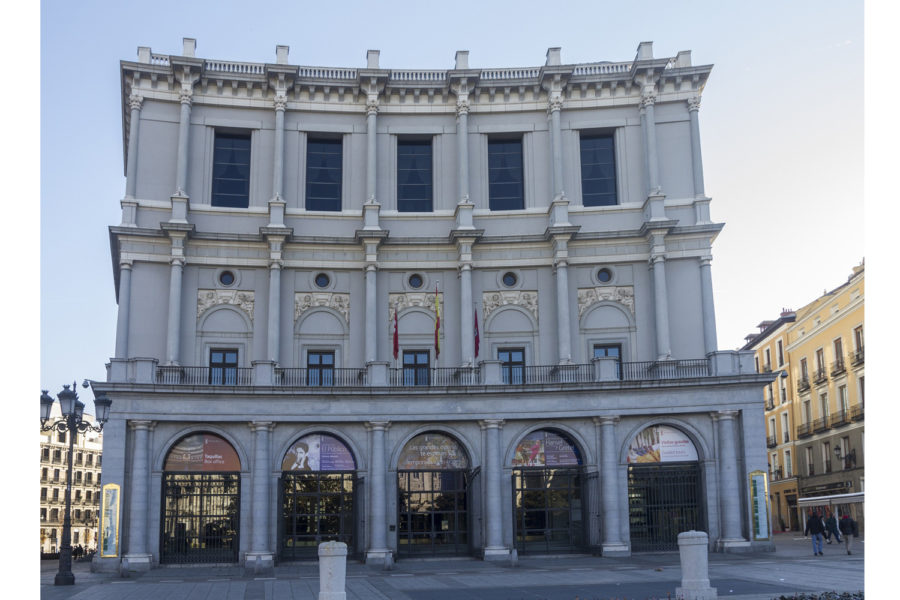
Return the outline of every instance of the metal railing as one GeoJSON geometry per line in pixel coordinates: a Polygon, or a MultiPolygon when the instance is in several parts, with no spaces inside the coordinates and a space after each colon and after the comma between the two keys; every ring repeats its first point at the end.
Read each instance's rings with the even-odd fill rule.
{"type": "Polygon", "coordinates": [[[829,429],[828,418],[824,417],[822,418],[818,418],[813,421],[813,432],[817,433],[829,429]]]}
{"type": "Polygon", "coordinates": [[[776,446],[777,445],[776,441],[776,437],[773,435],[774,436],[769,436],[768,435],[766,444],[768,448],[772,448],[776,446]]]}
{"type": "Polygon", "coordinates": [[[827,370],[823,367],[816,370],[813,375],[813,380],[815,384],[820,384],[826,382],[828,378],[827,370]]]}
{"type": "Polygon", "coordinates": [[[252,368],[218,367],[170,366],[158,366],[156,376],[156,383],[166,385],[188,385],[241,386],[252,385],[252,368]]]}
{"type": "Polygon", "coordinates": [[[850,413],[852,422],[863,420],[864,416],[864,407],[858,404],[851,407],[850,413]]]}
{"type": "Polygon", "coordinates": [[[850,359],[851,365],[855,366],[864,363],[864,347],[860,347],[860,348],[850,353],[849,357],[850,359]]]}
{"type": "Polygon", "coordinates": [[[366,370],[357,368],[312,369],[305,368],[285,368],[276,370],[276,385],[287,387],[357,387],[366,385],[366,370]]]}
{"type": "Polygon", "coordinates": [[[847,410],[840,410],[830,416],[830,426],[833,427],[845,425],[850,423],[850,412],[847,410]]]}
{"type": "Polygon", "coordinates": [[[811,425],[810,423],[803,423],[797,426],[797,438],[803,438],[808,437],[812,434],[811,425]]]}
{"type": "Polygon", "coordinates": [[[692,359],[688,360],[677,360],[621,363],[621,380],[643,380],[678,379],[704,377],[709,376],[709,362],[704,359],[692,359]]]}
{"type": "Polygon", "coordinates": [[[830,372],[832,376],[835,376],[845,372],[845,364],[843,358],[844,357],[840,357],[832,363],[830,372]]]}
{"type": "Polygon", "coordinates": [[[807,376],[802,376],[798,382],[797,387],[798,393],[801,393],[810,389],[810,382],[807,376]]]}

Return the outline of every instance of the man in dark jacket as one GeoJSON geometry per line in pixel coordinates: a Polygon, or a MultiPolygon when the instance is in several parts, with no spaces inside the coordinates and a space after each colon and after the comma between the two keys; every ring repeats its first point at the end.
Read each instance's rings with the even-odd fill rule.
{"type": "Polygon", "coordinates": [[[805,529],[804,536],[811,535],[814,555],[820,556],[823,555],[822,549],[823,545],[823,534],[825,530],[824,521],[821,512],[814,512],[810,510],[805,529]]]}
{"type": "Polygon", "coordinates": [[[841,535],[840,535],[838,522],[834,514],[830,510],[826,509],[825,530],[824,536],[828,544],[832,544],[831,536],[833,535],[839,544],[841,541],[841,535]]]}
{"type": "Polygon", "coordinates": [[[840,530],[843,535],[846,550],[848,555],[852,554],[851,549],[853,537],[858,536],[858,526],[856,521],[849,517],[846,513],[841,519],[839,524],[840,530]]]}

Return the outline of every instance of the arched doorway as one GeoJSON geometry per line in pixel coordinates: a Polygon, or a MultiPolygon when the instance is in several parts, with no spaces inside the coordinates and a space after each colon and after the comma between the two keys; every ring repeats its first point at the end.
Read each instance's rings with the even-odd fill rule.
{"type": "Polygon", "coordinates": [[[571,552],[585,549],[587,544],[585,533],[587,518],[587,507],[582,494],[583,478],[581,453],[575,444],[563,434],[547,430],[538,430],[527,435],[519,443],[512,461],[513,471],[513,498],[515,510],[515,544],[520,553],[571,552]]]}
{"type": "Polygon", "coordinates": [[[628,493],[631,548],[634,552],[678,550],[677,535],[683,531],[696,530],[707,531],[703,508],[701,474],[697,452],[693,443],[681,430],[665,425],[654,425],[643,430],[632,440],[628,452],[628,493]]]}
{"type": "Polygon", "coordinates": [[[470,464],[466,453],[457,441],[445,434],[431,432],[415,436],[404,447],[398,462],[398,555],[403,556],[452,555],[465,555],[470,553],[470,539],[468,506],[469,468],[470,464]]]}
{"type": "Polygon", "coordinates": [[[203,432],[191,434],[178,441],[169,451],[164,464],[162,490],[160,562],[165,564],[230,563],[238,561],[240,500],[240,459],[231,444],[218,435],[203,432]]]}
{"type": "Polygon", "coordinates": [[[282,514],[279,522],[280,558],[284,560],[316,558],[318,543],[328,541],[346,542],[350,554],[354,552],[356,513],[356,463],[350,450],[341,440],[329,434],[317,433],[299,438],[285,454],[282,464],[282,475],[280,483],[282,514]]]}

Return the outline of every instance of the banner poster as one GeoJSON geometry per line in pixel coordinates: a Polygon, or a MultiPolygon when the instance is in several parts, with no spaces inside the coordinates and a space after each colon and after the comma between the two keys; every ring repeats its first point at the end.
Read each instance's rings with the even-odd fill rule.
{"type": "Polygon", "coordinates": [[[572,442],[560,435],[552,432],[539,430],[530,434],[521,440],[517,447],[512,463],[513,467],[544,466],[576,466],[582,463],[579,451],[572,442]]]}
{"type": "Polygon", "coordinates": [[[632,441],[629,447],[627,462],[632,463],[648,463],[698,461],[698,456],[693,443],[684,433],[672,427],[662,425],[648,427],[639,433],[632,441]]]}
{"type": "Polygon", "coordinates": [[[203,433],[187,436],[180,441],[170,450],[163,470],[189,472],[194,471],[207,472],[240,471],[240,461],[234,449],[227,441],[220,437],[212,434],[203,433]]]}
{"type": "Polygon", "coordinates": [[[303,437],[293,444],[284,457],[282,465],[282,471],[352,471],[356,469],[356,464],[351,452],[341,441],[334,437],[326,434],[312,434],[303,437]]]}
{"type": "Polygon", "coordinates": [[[400,456],[397,469],[402,470],[448,470],[467,469],[469,465],[467,456],[464,450],[454,439],[442,434],[429,433],[416,436],[407,443],[400,456]]]}
{"type": "Polygon", "coordinates": [[[119,535],[119,514],[120,486],[116,484],[106,484],[102,488],[100,527],[100,557],[118,557],[119,535]]]}
{"type": "Polygon", "coordinates": [[[767,474],[763,471],[758,470],[749,473],[750,484],[752,528],[753,540],[766,540],[770,539],[769,526],[770,521],[769,516],[769,510],[767,486],[767,474]]]}

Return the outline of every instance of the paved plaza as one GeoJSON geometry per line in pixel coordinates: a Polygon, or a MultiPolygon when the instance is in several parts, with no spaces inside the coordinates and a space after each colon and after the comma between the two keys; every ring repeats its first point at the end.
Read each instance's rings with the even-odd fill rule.
{"type": "MultiPolygon", "coordinates": [[[[674,598],[681,576],[678,553],[638,554],[627,558],[608,558],[583,555],[563,557],[521,557],[517,566],[466,559],[423,559],[399,561],[390,572],[350,561],[347,566],[347,600],[637,600],[674,598]]],[[[110,574],[90,573],[88,562],[75,563],[76,586],[57,587],[52,584],[57,567],[56,561],[44,561],[41,570],[41,600],[315,600],[319,589],[317,562],[280,564],[271,577],[247,577],[239,567],[163,567],[127,580],[110,574]]],[[[856,540],[853,554],[848,556],[840,544],[825,545],[824,557],[813,557],[809,539],[790,533],[776,535],[776,552],[737,555],[709,554],[711,586],[718,588],[718,598],[738,598],[744,600],[770,600],[784,594],[836,591],[854,592],[864,590],[864,540],[856,540]]]]}

